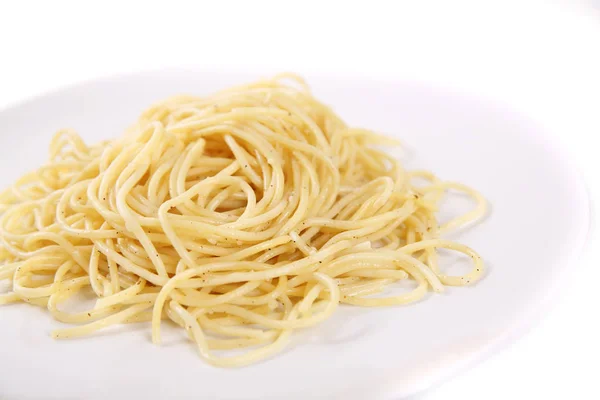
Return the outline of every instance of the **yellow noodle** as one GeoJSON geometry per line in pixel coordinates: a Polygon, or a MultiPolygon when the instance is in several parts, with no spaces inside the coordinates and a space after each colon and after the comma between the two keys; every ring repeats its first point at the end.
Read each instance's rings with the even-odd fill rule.
{"type": "Polygon", "coordinates": [[[406,304],[420,300],[429,290],[442,293],[445,285],[469,285],[483,277],[483,260],[469,247],[439,237],[484,217],[487,203],[479,193],[463,184],[443,181],[428,171],[405,171],[400,163],[375,145],[397,145],[398,141],[361,128],[347,126],[331,109],[315,99],[302,79],[289,73],[274,78],[224,90],[207,97],[175,96],[150,106],[120,138],[88,146],[73,130],[60,130],[50,142],[48,162],[37,170],[24,175],[0,195],[0,279],[10,283],[9,291],[0,295],[0,304],[23,302],[47,308],[54,319],[73,326],[53,331],[55,339],[85,336],[112,325],[137,322],[150,324],[154,343],[160,342],[160,325],[164,319],[182,327],[197,346],[200,356],[214,366],[235,367],[254,363],[282,350],[293,331],[315,325],[332,316],[340,303],[370,307],[406,304]],[[459,191],[473,199],[473,209],[440,225],[435,214],[447,191],[459,191]],[[472,258],[473,270],[462,276],[449,276],[440,270],[437,248],[453,250],[472,258]],[[82,291],[95,294],[96,300],[89,310],[72,313],[61,309],[61,303],[77,301],[82,291]],[[417,283],[412,291],[376,297],[398,280],[417,283]]]}

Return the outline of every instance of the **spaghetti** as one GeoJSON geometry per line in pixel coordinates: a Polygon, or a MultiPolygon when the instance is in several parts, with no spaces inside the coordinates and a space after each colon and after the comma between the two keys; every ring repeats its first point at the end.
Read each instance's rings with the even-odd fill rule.
{"type": "Polygon", "coordinates": [[[49,162],[34,172],[26,174],[0,195],[0,279],[10,281],[12,288],[0,297],[0,303],[25,302],[47,308],[55,319],[73,326],[52,332],[57,339],[84,336],[114,324],[151,321],[153,342],[160,342],[161,321],[169,320],[183,327],[205,360],[214,365],[232,367],[253,363],[282,350],[294,330],[313,326],[330,317],[339,305],[384,306],[410,303],[422,298],[427,291],[442,292],[445,285],[469,285],[483,276],[483,261],[473,250],[459,243],[442,239],[440,235],[482,217],[487,204],[479,193],[461,184],[443,181],[427,171],[405,171],[399,162],[376,146],[396,144],[393,140],[362,129],[349,127],[327,107],[313,98],[303,80],[290,74],[226,90],[205,98],[177,96],[151,106],[121,138],[89,146],[72,130],[62,130],[51,140],[49,162]],[[474,198],[476,205],[473,211],[440,225],[435,214],[447,190],[458,190],[474,198]],[[444,248],[467,254],[473,261],[473,269],[464,276],[443,275],[438,264],[437,248],[444,248]],[[76,299],[81,291],[92,291],[97,299],[90,311],[65,312],[63,302],[76,299]],[[380,294],[393,283],[407,279],[417,283],[412,291],[385,297],[380,294]],[[427,182],[417,186],[415,179],[427,182]]]}

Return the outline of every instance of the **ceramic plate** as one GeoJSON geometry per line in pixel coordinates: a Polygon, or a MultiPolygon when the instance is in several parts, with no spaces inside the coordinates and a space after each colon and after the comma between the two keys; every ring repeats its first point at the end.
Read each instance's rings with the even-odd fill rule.
{"type": "MultiPolygon", "coordinates": [[[[576,267],[577,257],[585,241],[589,223],[589,205],[585,187],[569,160],[540,127],[512,110],[481,99],[415,83],[354,81],[308,77],[316,96],[332,106],[349,123],[375,129],[401,139],[407,145],[399,156],[409,168],[429,168],[443,179],[460,181],[480,190],[490,202],[491,212],[484,221],[451,237],[477,249],[489,266],[485,277],[472,288],[451,287],[442,295],[429,294],[424,300],[409,306],[372,309],[342,306],[329,321],[295,334],[289,348],[271,359],[249,367],[231,370],[214,368],[203,362],[180,329],[167,329],[162,346],[152,345],[148,324],[114,328],[88,338],[60,342],[50,338],[50,331],[59,326],[43,309],[21,304],[0,307],[0,399],[156,399],[169,397],[183,399],[301,399],[306,398],[397,399],[424,389],[482,358],[515,337],[535,317],[569,270],[576,267]]],[[[61,127],[74,127],[88,141],[117,137],[147,105],[168,95],[186,93],[202,95],[258,76],[218,74],[191,70],[169,70],[91,81],[33,99],[0,112],[0,186],[4,187],[46,158],[47,146],[53,133],[61,127]]],[[[467,267],[467,261],[451,254],[443,256],[444,267],[451,273],[459,273],[467,267]]],[[[454,198],[444,206],[442,219],[469,206],[465,199],[454,198]]]]}

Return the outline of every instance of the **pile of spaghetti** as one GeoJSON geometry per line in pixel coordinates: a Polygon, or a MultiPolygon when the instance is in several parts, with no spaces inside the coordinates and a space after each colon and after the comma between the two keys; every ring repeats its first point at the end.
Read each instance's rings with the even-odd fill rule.
{"type": "Polygon", "coordinates": [[[10,281],[11,289],[0,296],[0,303],[25,302],[46,308],[56,320],[73,325],[53,332],[54,338],[76,338],[115,324],[151,321],[153,342],[159,342],[161,322],[166,319],[180,325],[196,345],[202,357],[215,366],[242,366],[267,357],[283,348],[293,330],[313,326],[330,317],[339,305],[384,306],[412,303],[429,291],[442,292],[445,285],[466,285],[477,281],[483,271],[482,259],[467,246],[439,238],[442,234],[483,216],[486,202],[478,193],[460,184],[442,181],[427,171],[406,172],[399,162],[379,148],[395,142],[370,131],[349,127],[330,109],[315,99],[300,78],[287,75],[225,90],[208,97],[176,96],[152,106],[118,139],[87,146],[71,129],[58,132],[50,143],[50,160],[36,171],[24,175],[0,195],[0,280],[10,281]],[[435,214],[444,195],[449,189],[461,191],[475,198],[473,211],[440,225],[435,214]],[[445,248],[464,253],[473,260],[473,269],[464,276],[444,276],[438,265],[437,248],[445,248]],[[95,305],[85,312],[67,312],[64,302],[77,300],[85,290],[96,295],[95,305]],[[402,279],[415,281],[414,289],[383,298],[380,293],[402,279]]]}

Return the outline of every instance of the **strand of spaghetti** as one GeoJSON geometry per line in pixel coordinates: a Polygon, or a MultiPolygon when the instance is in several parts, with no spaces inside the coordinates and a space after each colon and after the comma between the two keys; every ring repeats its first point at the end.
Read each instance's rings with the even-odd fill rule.
{"type": "Polygon", "coordinates": [[[117,324],[147,309],[152,306],[150,303],[143,303],[131,306],[126,309],[94,322],[76,327],[71,328],[59,329],[52,332],[52,337],[56,339],[66,339],[88,335],[93,332],[111,325],[117,324]]]}

